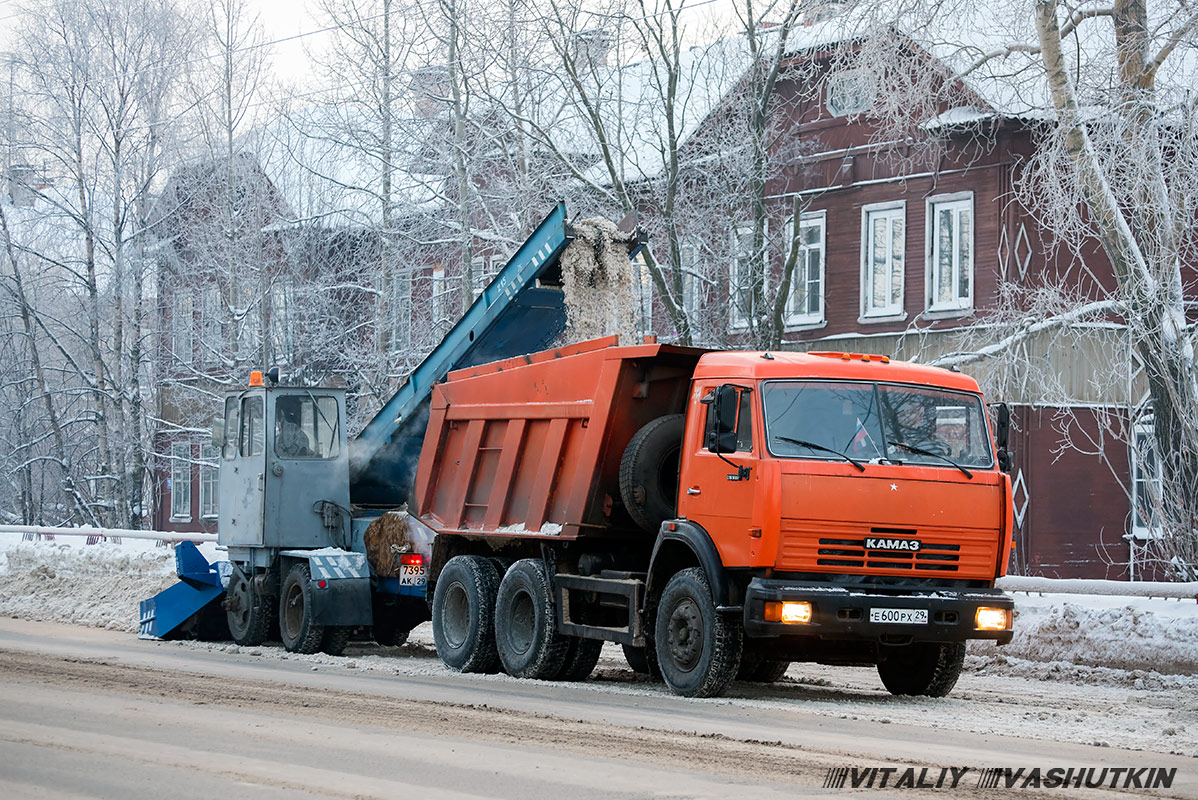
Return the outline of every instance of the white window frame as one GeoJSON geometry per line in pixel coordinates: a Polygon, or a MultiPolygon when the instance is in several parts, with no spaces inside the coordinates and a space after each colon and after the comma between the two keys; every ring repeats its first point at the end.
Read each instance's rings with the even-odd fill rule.
{"type": "Polygon", "coordinates": [[[201,364],[205,366],[212,366],[218,364],[223,351],[222,318],[221,310],[222,300],[219,287],[211,285],[203,287],[201,295],[201,320],[200,325],[201,339],[199,348],[201,364]]]}
{"type": "Polygon", "coordinates": [[[867,112],[873,107],[877,91],[877,83],[873,74],[862,68],[857,68],[839,71],[829,76],[825,85],[825,107],[833,118],[854,116],[867,112]],[[850,96],[853,102],[850,106],[837,101],[850,96]]]}
{"type": "Polygon", "coordinates": [[[172,522],[190,522],[192,518],[191,508],[192,488],[191,478],[192,472],[191,442],[176,442],[171,444],[171,462],[170,471],[171,475],[170,494],[171,513],[170,518],[172,522]]]}
{"type": "Polygon", "coordinates": [[[272,283],[269,291],[270,307],[270,334],[274,360],[281,364],[291,364],[294,353],[294,339],[293,300],[296,290],[293,282],[289,279],[278,279],[272,283]]]}
{"type": "Polygon", "coordinates": [[[199,467],[199,511],[201,520],[211,520],[218,518],[219,504],[219,467],[208,465],[218,463],[220,456],[220,451],[212,444],[201,444],[201,461],[210,463],[202,463],[199,467]]]}
{"type": "MultiPolygon", "coordinates": [[[[1130,522],[1131,534],[1135,539],[1150,539],[1159,537],[1161,533],[1159,521],[1153,518],[1143,520],[1140,513],[1141,493],[1141,484],[1151,484],[1155,486],[1158,499],[1163,485],[1163,475],[1161,461],[1157,456],[1154,435],[1154,420],[1152,416],[1147,416],[1136,422],[1133,427],[1132,444],[1130,448],[1131,516],[1130,522]],[[1141,459],[1146,451],[1152,454],[1150,467],[1153,474],[1146,476],[1142,475],[1143,466],[1141,459]]],[[[1149,497],[1144,501],[1149,504],[1156,503],[1156,498],[1149,497]]],[[[1156,513],[1155,507],[1148,505],[1149,511],[1154,517],[1156,513]]]]}
{"type": "Polygon", "coordinates": [[[692,330],[692,336],[696,333],[696,324],[703,309],[703,278],[701,272],[701,244],[694,240],[684,240],[680,245],[681,292],[680,304],[692,330]]]}
{"type": "MultiPolygon", "coordinates": [[[[445,266],[436,266],[431,268],[430,279],[430,306],[433,326],[439,326],[443,319],[449,316],[449,304],[452,291],[446,273],[445,266]]],[[[447,320],[451,325],[453,320],[447,320]]]]}
{"type": "Polygon", "coordinates": [[[174,306],[171,313],[172,328],[171,343],[172,354],[178,362],[189,365],[193,363],[194,353],[194,339],[193,335],[194,321],[194,305],[191,293],[181,292],[176,296],[174,306]]]}
{"type": "MultiPolygon", "coordinates": [[[[907,230],[905,201],[893,201],[862,206],[860,281],[861,313],[860,322],[874,322],[906,319],[905,307],[906,262],[905,255],[907,230]],[[903,226],[903,248],[900,254],[902,279],[900,283],[897,302],[888,302],[894,285],[887,285],[887,303],[878,307],[873,304],[872,290],[873,286],[870,255],[872,240],[873,220],[878,217],[901,221],[903,226]]],[[[894,255],[892,251],[888,260],[887,276],[893,275],[891,265],[894,255]]],[[[887,230],[892,230],[893,221],[887,230]]],[[[887,239],[892,242],[892,233],[887,239]]]]}
{"type": "MultiPolygon", "coordinates": [[[[750,297],[749,296],[750,307],[743,313],[739,306],[737,295],[740,260],[751,255],[747,250],[751,248],[754,227],[751,222],[736,224],[732,232],[732,257],[729,263],[729,290],[728,294],[729,318],[729,327],[732,332],[741,332],[749,330],[749,322],[755,310],[752,306],[752,286],[749,287],[750,297]],[[741,241],[745,235],[748,239],[748,248],[742,252],[741,241]]],[[[769,285],[768,274],[768,246],[760,255],[762,262],[763,292],[768,292],[769,285]]],[[[767,218],[764,225],[763,242],[768,243],[769,226],[767,218]]]]}
{"type": "Polygon", "coordinates": [[[974,290],[976,271],[976,220],[973,191],[931,196],[926,200],[925,245],[925,284],[926,308],[931,313],[944,312],[955,314],[971,311],[973,307],[974,290]],[[946,302],[938,302],[936,296],[939,280],[939,248],[940,238],[937,233],[940,211],[947,209],[954,211],[953,255],[951,284],[954,288],[954,298],[946,302]],[[959,262],[960,212],[968,213],[969,220],[969,237],[968,294],[961,297],[958,290],[961,266],[959,262]]]}
{"type": "MultiPolygon", "coordinates": [[[[791,279],[790,295],[787,299],[785,325],[789,327],[817,326],[825,322],[826,307],[825,303],[826,291],[826,210],[800,213],[799,224],[799,237],[805,227],[814,226],[819,228],[819,245],[809,247],[800,241],[799,253],[791,279]],[[801,310],[797,307],[800,284],[804,290],[804,300],[807,296],[806,291],[811,285],[811,276],[807,271],[807,254],[814,249],[819,251],[818,277],[818,309],[814,312],[808,311],[806,302],[801,310]]],[[[784,252],[789,255],[791,243],[795,234],[793,215],[787,222],[786,228],[787,234],[786,238],[787,246],[784,252]]]]}

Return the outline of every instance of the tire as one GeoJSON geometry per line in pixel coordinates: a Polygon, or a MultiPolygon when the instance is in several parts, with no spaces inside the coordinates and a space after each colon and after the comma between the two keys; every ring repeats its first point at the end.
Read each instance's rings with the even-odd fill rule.
{"type": "Polygon", "coordinates": [[[320,650],[328,655],[339,656],[343,655],[353,629],[351,626],[325,626],[320,650]]]}
{"type": "Polygon", "coordinates": [[[239,569],[234,569],[226,593],[226,618],[230,634],[235,643],[242,646],[256,646],[262,644],[267,638],[271,628],[272,606],[269,598],[256,594],[244,573],[239,569]]]}
{"type": "Polygon", "coordinates": [[[687,568],[676,573],[666,585],[657,608],[655,633],[656,651],[663,679],[675,694],[691,697],[711,697],[721,695],[737,675],[743,648],[743,629],[738,618],[717,613],[706,575],[701,568],[687,568]]]}
{"type": "Polygon", "coordinates": [[[315,621],[312,600],[312,586],[310,576],[310,566],[306,563],[297,563],[291,569],[284,580],[280,594],[278,617],[282,642],[287,651],[304,654],[311,654],[319,651],[324,640],[325,627],[315,621]]]}
{"type": "Polygon", "coordinates": [[[781,679],[790,665],[790,661],[766,660],[751,660],[743,657],[737,675],[737,680],[749,682],[764,683],[774,683],[781,679]]]}
{"type": "Polygon", "coordinates": [[[658,417],[642,427],[632,438],[624,451],[619,468],[619,482],[621,498],[633,521],[647,532],[657,533],[662,522],[676,517],[679,486],[679,467],[685,418],[683,414],[658,417]]]}
{"type": "Polygon", "coordinates": [[[380,625],[377,622],[372,628],[373,639],[380,645],[385,646],[399,646],[404,644],[407,640],[410,632],[402,629],[394,624],[389,622],[380,625]]]}
{"type": "Polygon", "coordinates": [[[441,660],[451,670],[467,673],[486,673],[495,671],[498,661],[495,645],[495,606],[499,577],[494,563],[489,559],[477,556],[455,556],[446,563],[437,581],[434,593],[432,616],[435,647],[441,660]]]}
{"type": "Polygon", "coordinates": [[[500,660],[506,672],[512,677],[551,680],[561,675],[570,645],[569,638],[558,633],[555,606],[549,572],[544,562],[536,559],[524,559],[514,563],[506,572],[499,587],[496,604],[495,639],[500,660]]]}
{"type": "Polygon", "coordinates": [[[623,652],[628,665],[635,673],[647,675],[656,680],[661,679],[661,672],[657,657],[655,646],[650,640],[645,647],[636,647],[628,645],[622,645],[623,652]]]}
{"type": "Polygon", "coordinates": [[[953,689],[962,671],[966,647],[964,643],[925,643],[921,642],[899,647],[888,647],[881,650],[877,667],[880,678],[889,692],[895,695],[918,695],[934,697],[945,697],[953,689]]]}
{"type": "Polygon", "coordinates": [[[569,644],[567,654],[557,678],[564,681],[584,681],[590,676],[598,662],[604,644],[603,640],[575,637],[568,637],[569,644]]]}

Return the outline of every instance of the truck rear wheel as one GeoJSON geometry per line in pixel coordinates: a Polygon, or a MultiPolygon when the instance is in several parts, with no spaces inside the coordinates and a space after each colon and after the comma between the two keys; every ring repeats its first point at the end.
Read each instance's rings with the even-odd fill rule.
{"type": "Polygon", "coordinates": [[[957,682],[964,665],[965,643],[939,643],[917,642],[899,647],[885,647],[880,652],[877,666],[880,678],[889,692],[896,695],[920,695],[934,697],[944,697],[950,692],[957,682]]]}
{"type": "Polygon", "coordinates": [[[505,573],[499,587],[496,606],[495,639],[500,659],[506,672],[514,677],[550,680],[561,675],[570,645],[569,638],[558,633],[552,587],[547,567],[542,560],[524,559],[514,563],[505,573]]]}
{"type": "Polygon", "coordinates": [[[268,598],[254,592],[250,582],[240,569],[234,569],[226,593],[225,605],[228,628],[235,643],[242,646],[256,646],[262,644],[267,638],[271,624],[271,604],[268,598]]]}
{"type": "Polygon", "coordinates": [[[624,451],[619,468],[619,482],[621,497],[631,518],[647,532],[656,533],[664,520],[674,518],[677,512],[679,466],[685,421],[684,415],[676,414],[657,418],[643,426],[632,438],[624,451]]]}
{"type": "Polygon", "coordinates": [[[438,577],[434,593],[432,614],[435,647],[443,663],[452,670],[467,673],[486,673],[495,671],[498,660],[495,644],[495,616],[497,588],[499,583],[498,570],[490,559],[477,556],[455,556],[448,561],[438,577]]]}
{"type": "Polygon", "coordinates": [[[567,681],[584,681],[590,676],[598,662],[604,642],[602,640],[577,637],[568,637],[569,644],[566,658],[556,679],[567,681]]]}
{"type": "Polygon", "coordinates": [[[341,656],[347,647],[353,627],[349,626],[326,626],[320,648],[322,652],[335,656],[341,656]]]}
{"type": "Polygon", "coordinates": [[[280,635],[285,648],[289,651],[305,654],[311,654],[320,650],[326,628],[315,621],[312,600],[312,590],[309,565],[305,563],[298,563],[293,566],[284,580],[280,596],[279,613],[280,635]]]}
{"type": "Polygon", "coordinates": [[[737,675],[743,646],[743,632],[739,619],[717,612],[706,575],[701,568],[687,568],[676,573],[666,585],[657,608],[655,638],[657,655],[663,678],[674,694],[692,697],[709,697],[721,695],[737,675]]]}

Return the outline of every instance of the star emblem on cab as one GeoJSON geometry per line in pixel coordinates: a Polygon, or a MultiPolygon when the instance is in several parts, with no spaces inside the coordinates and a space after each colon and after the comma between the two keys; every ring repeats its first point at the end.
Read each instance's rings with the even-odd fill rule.
{"type": "Polygon", "coordinates": [[[898,487],[896,483],[891,483],[890,485],[890,489],[893,493],[894,492],[898,491],[898,487]]]}

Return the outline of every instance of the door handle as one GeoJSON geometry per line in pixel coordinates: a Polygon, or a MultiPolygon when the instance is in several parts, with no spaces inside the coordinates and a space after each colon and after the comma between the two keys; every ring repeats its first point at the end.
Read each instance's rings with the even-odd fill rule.
{"type": "Polygon", "coordinates": [[[686,493],[689,495],[700,495],[702,490],[698,487],[691,487],[686,489],[686,493]]]}

